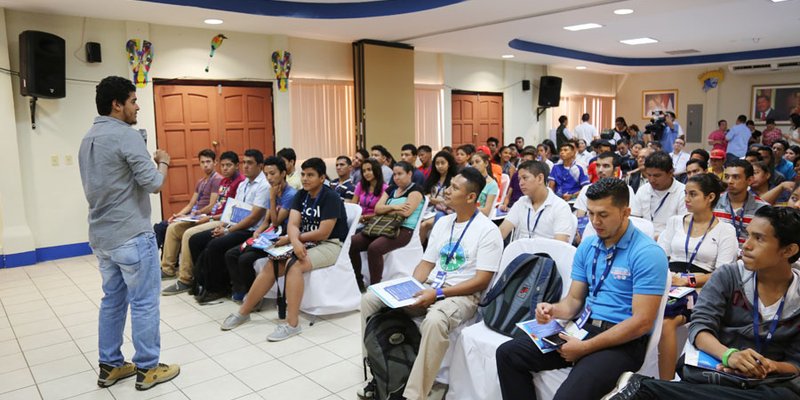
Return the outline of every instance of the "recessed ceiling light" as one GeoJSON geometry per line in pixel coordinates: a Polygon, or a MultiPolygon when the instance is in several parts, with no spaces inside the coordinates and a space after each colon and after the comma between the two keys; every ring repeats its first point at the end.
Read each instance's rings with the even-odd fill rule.
{"type": "Polygon", "coordinates": [[[659,41],[651,38],[645,37],[644,38],[640,38],[621,40],[620,42],[624,44],[631,45],[636,45],[647,44],[656,43],[659,41]]]}
{"type": "Polygon", "coordinates": [[[214,25],[218,25],[223,23],[223,21],[224,20],[211,18],[212,19],[205,19],[204,22],[205,24],[214,25]]]}
{"type": "Polygon", "coordinates": [[[584,70],[588,68],[585,66],[576,66],[575,68],[578,70],[584,70]]]}
{"type": "Polygon", "coordinates": [[[616,9],[618,10],[614,10],[614,14],[619,15],[626,15],[631,14],[635,11],[631,9],[616,9]]]}
{"type": "Polygon", "coordinates": [[[501,56],[504,59],[511,59],[515,57],[515,55],[511,54],[505,54],[501,56]]]}
{"type": "Polygon", "coordinates": [[[571,31],[577,31],[591,29],[600,28],[603,26],[602,25],[595,23],[585,23],[587,24],[582,24],[564,27],[562,28],[571,31]]]}
{"type": "Polygon", "coordinates": [[[788,0],[770,0],[774,3],[777,3],[786,1],[788,0]]]}

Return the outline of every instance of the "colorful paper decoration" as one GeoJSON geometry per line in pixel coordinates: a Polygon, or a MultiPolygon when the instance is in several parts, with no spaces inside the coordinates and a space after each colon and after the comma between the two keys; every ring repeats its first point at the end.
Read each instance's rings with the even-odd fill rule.
{"type": "Polygon", "coordinates": [[[126,44],[126,49],[129,56],[129,63],[132,69],[134,82],[137,88],[142,88],[146,87],[149,70],[153,59],[152,43],[146,40],[138,39],[130,39],[126,44]]]}
{"type": "Polygon", "coordinates": [[[706,92],[718,86],[718,83],[724,80],[724,72],[722,68],[712,71],[708,71],[698,76],[699,81],[703,83],[703,91],[706,92]]]}
{"type": "Polygon", "coordinates": [[[205,69],[205,72],[209,72],[210,65],[216,50],[222,45],[224,39],[228,38],[222,34],[218,34],[212,38],[211,43],[211,48],[210,53],[209,60],[205,69]]]}
{"type": "Polygon", "coordinates": [[[279,91],[284,92],[288,89],[288,81],[291,68],[291,53],[287,51],[275,51],[272,55],[272,64],[278,84],[279,91]]]}

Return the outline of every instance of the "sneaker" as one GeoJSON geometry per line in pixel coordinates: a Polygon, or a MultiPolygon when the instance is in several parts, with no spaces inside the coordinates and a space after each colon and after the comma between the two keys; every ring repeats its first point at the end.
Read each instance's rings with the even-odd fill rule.
{"type": "Polygon", "coordinates": [[[169,296],[187,292],[191,289],[192,285],[186,284],[177,279],[175,284],[170,285],[166,287],[162,290],[162,296],[169,296]]]}
{"type": "Polygon", "coordinates": [[[618,380],[615,388],[611,392],[604,396],[601,400],[629,400],[639,398],[638,394],[641,388],[642,381],[653,378],[634,373],[629,371],[622,374],[618,380]]]}
{"type": "Polygon", "coordinates": [[[274,332],[267,337],[267,341],[274,342],[282,341],[298,334],[303,330],[299,323],[297,327],[292,327],[287,324],[282,324],[277,326],[274,332]]]}
{"type": "Polygon", "coordinates": [[[203,295],[194,297],[197,302],[202,305],[207,304],[224,298],[227,296],[223,293],[217,292],[205,292],[203,295]]]}
{"type": "Polygon", "coordinates": [[[244,316],[237,312],[234,312],[229,315],[222,324],[220,328],[221,330],[226,331],[231,330],[246,322],[250,321],[250,314],[244,316]]]}
{"type": "Polygon", "coordinates": [[[159,363],[155,368],[147,369],[137,368],[137,377],[135,387],[139,391],[147,390],[159,384],[170,381],[180,374],[180,367],[176,364],[166,365],[168,364],[159,363]]]}
{"type": "Polygon", "coordinates": [[[116,367],[106,364],[100,363],[99,366],[100,371],[97,383],[99,387],[104,388],[110,387],[118,381],[136,375],[136,368],[134,364],[130,362],[124,362],[122,366],[116,367]]]}
{"type": "Polygon", "coordinates": [[[243,301],[246,294],[245,292],[234,292],[231,297],[232,301],[237,304],[242,304],[243,301]]]}
{"type": "Polygon", "coordinates": [[[364,383],[364,386],[357,391],[357,395],[360,400],[370,400],[374,399],[376,390],[376,381],[373,379],[364,383]]]}
{"type": "Polygon", "coordinates": [[[163,280],[167,280],[174,279],[178,276],[175,274],[171,274],[165,273],[162,269],[161,271],[161,279],[163,280]]]}

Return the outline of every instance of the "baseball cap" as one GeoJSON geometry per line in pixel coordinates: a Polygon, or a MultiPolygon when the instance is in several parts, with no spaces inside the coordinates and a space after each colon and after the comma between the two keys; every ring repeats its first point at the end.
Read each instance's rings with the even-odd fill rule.
{"type": "Polygon", "coordinates": [[[714,149],[710,154],[710,159],[724,159],[726,158],[726,154],[724,150],[718,149],[714,149]]]}
{"type": "Polygon", "coordinates": [[[483,145],[476,148],[476,152],[482,152],[488,155],[490,155],[492,154],[488,146],[483,145]]]}

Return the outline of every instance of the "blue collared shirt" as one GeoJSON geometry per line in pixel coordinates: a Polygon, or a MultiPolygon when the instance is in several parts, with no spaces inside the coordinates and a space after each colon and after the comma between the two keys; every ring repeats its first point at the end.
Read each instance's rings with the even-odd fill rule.
{"type": "Polygon", "coordinates": [[[751,132],[744,123],[735,124],[726,135],[726,140],[728,140],[727,152],[733,154],[738,157],[744,157],[747,151],[748,146],[748,142],[751,136],[751,132]]]}
{"type": "Polygon", "coordinates": [[[665,126],[660,142],[662,146],[662,150],[668,154],[673,152],[673,143],[677,138],[679,134],[680,130],[680,126],[677,121],[673,121],[674,128],[670,128],[668,124],[665,126]]]}

